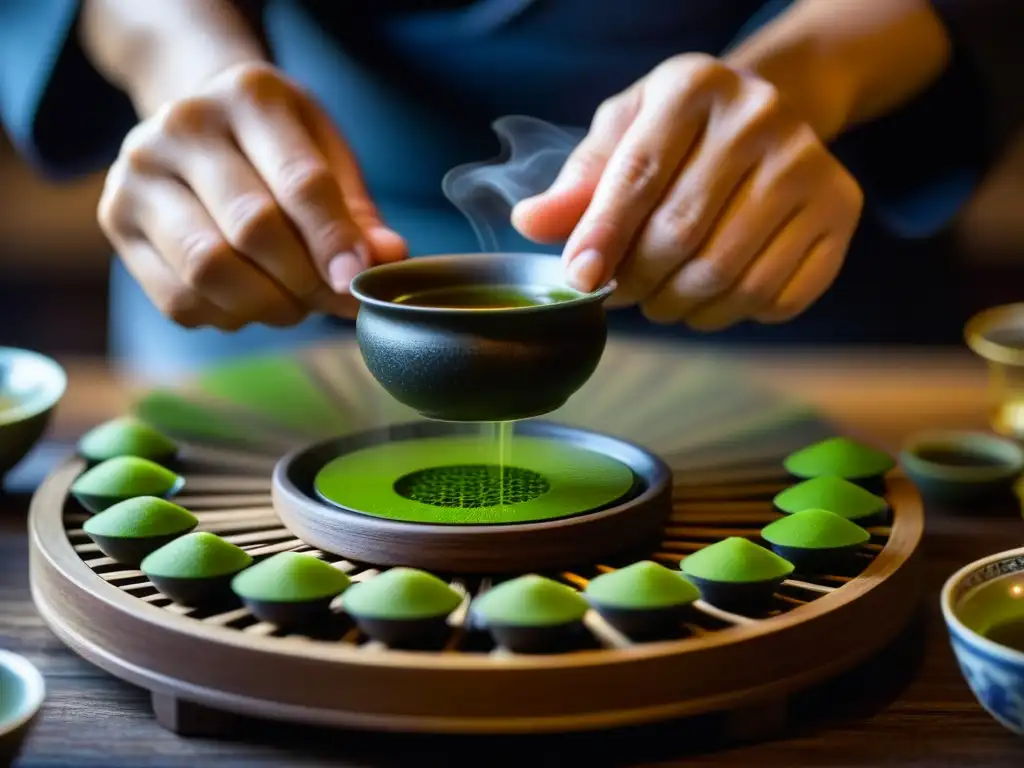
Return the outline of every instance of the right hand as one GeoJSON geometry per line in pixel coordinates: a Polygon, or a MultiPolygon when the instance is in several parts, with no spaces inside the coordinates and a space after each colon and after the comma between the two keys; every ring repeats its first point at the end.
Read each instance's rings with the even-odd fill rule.
{"type": "Polygon", "coordinates": [[[366,267],[406,257],[405,240],[384,225],[360,177],[355,158],[326,115],[310,96],[268,64],[239,64],[216,75],[196,94],[166,104],[129,133],[107,177],[98,212],[100,226],[153,303],[172,320],[185,327],[211,326],[232,332],[254,322],[281,327],[296,325],[312,311],[352,317],[358,304],[347,292],[350,280],[366,267]]]}

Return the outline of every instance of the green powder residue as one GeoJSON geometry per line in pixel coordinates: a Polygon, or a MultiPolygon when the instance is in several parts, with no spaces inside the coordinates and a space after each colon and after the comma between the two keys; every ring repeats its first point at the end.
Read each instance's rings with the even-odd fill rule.
{"type": "Polygon", "coordinates": [[[806,509],[775,521],[762,529],[762,538],[775,545],[805,549],[826,549],[859,545],[870,540],[870,533],[846,518],[824,509],[806,509]]]}
{"type": "Polygon", "coordinates": [[[351,582],[345,573],[312,555],[294,552],[282,552],[244,570],[233,579],[232,588],[235,593],[245,599],[264,602],[297,602],[317,600],[334,597],[344,592],[351,582]]]}
{"type": "Polygon", "coordinates": [[[400,621],[446,617],[462,603],[462,596],[445,582],[432,574],[412,568],[395,567],[365,581],[355,584],[346,591],[342,599],[343,607],[349,614],[363,618],[400,621]]]}
{"type": "Polygon", "coordinates": [[[119,456],[107,460],[91,468],[77,478],[71,487],[72,494],[106,498],[127,498],[137,496],[165,496],[181,484],[182,478],[177,474],[150,460],[133,456],[119,456]]]}
{"type": "Polygon", "coordinates": [[[583,594],[599,605],[611,608],[638,609],[659,609],[690,604],[699,597],[699,591],[678,572],[651,561],[641,561],[618,570],[600,575],[589,582],[583,594]]]}
{"type": "Polygon", "coordinates": [[[686,557],[680,564],[685,575],[709,581],[729,583],[757,583],[784,578],[794,571],[794,565],[769,550],[740,537],[729,537],[686,557]]]}
{"type": "Polygon", "coordinates": [[[120,456],[134,456],[157,461],[174,455],[178,449],[176,443],[168,437],[148,424],[132,417],[125,417],[109,421],[94,428],[81,437],[78,444],[79,453],[87,459],[97,462],[120,456]]]}
{"type": "Polygon", "coordinates": [[[779,493],[773,500],[776,507],[784,512],[793,513],[808,509],[825,509],[851,520],[860,520],[884,512],[888,506],[886,500],[849,481],[833,476],[823,476],[804,481],[779,493]]]}
{"type": "Polygon", "coordinates": [[[138,539],[178,534],[192,530],[198,523],[197,518],[186,509],[164,499],[152,496],[140,496],[121,501],[87,520],[83,525],[83,529],[87,534],[110,538],[131,539],[138,539]]]}
{"type": "Polygon", "coordinates": [[[476,436],[453,436],[400,440],[363,448],[330,461],[315,475],[314,486],[319,495],[332,503],[373,516],[409,522],[460,525],[516,523],[560,518],[602,508],[625,496],[635,484],[631,468],[612,457],[559,440],[514,434],[505,451],[511,490],[523,491],[509,499],[503,497],[505,484],[497,466],[481,464],[492,458],[492,447],[476,436]],[[446,506],[475,487],[479,497],[469,506],[446,506]],[[416,488],[434,493],[431,497],[408,498],[416,488]],[[437,493],[441,481],[446,481],[450,493],[437,493]]]}
{"type": "Polygon", "coordinates": [[[254,559],[239,547],[210,532],[193,532],[174,540],[150,554],[142,561],[140,569],[148,576],[189,579],[204,579],[234,574],[251,565],[254,559]]]}
{"type": "Polygon", "coordinates": [[[283,356],[266,356],[238,360],[217,367],[203,374],[198,381],[200,388],[209,394],[252,410],[277,421],[284,426],[317,434],[333,434],[346,430],[351,422],[325,392],[314,380],[298,360],[283,356]]]}
{"type": "Polygon", "coordinates": [[[842,437],[833,437],[807,447],[790,455],[784,462],[785,470],[798,477],[809,478],[831,475],[851,479],[866,479],[885,474],[895,466],[895,460],[884,452],[842,437]]]}
{"type": "Polygon", "coordinates": [[[589,608],[587,601],[575,590],[565,585],[537,575],[529,574],[502,583],[486,592],[474,602],[473,609],[487,624],[526,627],[537,627],[561,625],[581,620],[589,608]]]}

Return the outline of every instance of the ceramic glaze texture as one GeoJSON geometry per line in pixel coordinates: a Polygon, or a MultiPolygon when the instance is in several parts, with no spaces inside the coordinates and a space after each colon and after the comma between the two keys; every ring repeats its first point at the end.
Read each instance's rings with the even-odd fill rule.
{"type": "Polygon", "coordinates": [[[353,281],[352,292],[362,302],[357,319],[357,341],[368,370],[393,398],[429,418],[452,421],[508,421],[544,415],[562,406],[595,372],[608,339],[602,300],[609,291],[577,295],[569,300],[528,307],[475,309],[421,306],[398,301],[411,293],[461,286],[516,285],[563,289],[564,278],[559,258],[534,254],[467,254],[424,258],[378,267],[364,272],[353,281]]]}
{"type": "MultiPolygon", "coordinates": [[[[983,637],[984,633],[1003,616],[1007,615],[1006,602],[1011,599],[995,600],[993,595],[984,595],[986,587],[1024,576],[1024,552],[982,566],[963,577],[953,590],[952,609],[960,621],[951,621],[947,614],[952,647],[965,679],[981,705],[1000,723],[1014,733],[1024,736],[1024,653],[992,643],[983,637]],[[976,602],[985,604],[972,606],[976,602]]],[[[1016,614],[1024,617],[1024,605],[1016,614]]]]}

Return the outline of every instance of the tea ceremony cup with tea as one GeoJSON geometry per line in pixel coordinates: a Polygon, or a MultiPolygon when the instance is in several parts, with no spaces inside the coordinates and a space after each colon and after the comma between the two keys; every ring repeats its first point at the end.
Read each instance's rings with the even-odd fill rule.
{"type": "Polygon", "coordinates": [[[941,594],[941,606],[953,649],[964,677],[978,701],[996,720],[1013,733],[1024,736],[1024,547],[992,555],[969,564],[947,579],[941,594]]]}
{"type": "Polygon", "coordinates": [[[449,421],[510,421],[543,415],[557,409],[591,377],[603,353],[608,335],[603,304],[614,288],[613,283],[587,295],[568,287],[560,258],[548,254],[482,253],[423,257],[374,267],[355,277],[350,290],[361,303],[357,319],[357,341],[368,370],[392,397],[428,418],[449,421]]]}

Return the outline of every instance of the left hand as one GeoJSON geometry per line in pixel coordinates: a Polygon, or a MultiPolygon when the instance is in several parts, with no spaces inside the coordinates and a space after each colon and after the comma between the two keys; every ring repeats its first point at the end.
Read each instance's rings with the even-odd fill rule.
{"type": "Polygon", "coordinates": [[[773,84],[703,54],[687,54],[668,60],[625,91],[600,105],[587,136],[569,157],[555,183],[545,192],[516,205],[513,223],[526,237],[545,243],[568,239],[563,254],[573,284],[582,291],[594,290],[614,278],[619,286],[612,298],[616,304],[638,304],[650,320],[663,323],[683,322],[702,331],[719,330],[749,318],[766,324],[786,322],[804,311],[827,290],[839,273],[862,210],[863,196],[857,182],[821,142],[812,128],[789,110],[773,84]]]}

